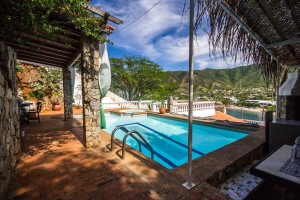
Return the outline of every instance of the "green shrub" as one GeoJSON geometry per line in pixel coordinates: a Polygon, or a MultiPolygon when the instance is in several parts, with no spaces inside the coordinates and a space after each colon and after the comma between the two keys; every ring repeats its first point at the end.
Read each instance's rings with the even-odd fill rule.
{"type": "Polygon", "coordinates": [[[38,100],[42,100],[45,95],[41,90],[35,90],[30,92],[29,91],[29,95],[32,97],[37,99],[38,100]]]}

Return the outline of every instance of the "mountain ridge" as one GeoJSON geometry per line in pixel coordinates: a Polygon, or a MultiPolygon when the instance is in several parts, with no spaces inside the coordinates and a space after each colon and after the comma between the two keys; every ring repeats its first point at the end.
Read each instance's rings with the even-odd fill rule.
{"type": "MultiPolygon", "coordinates": [[[[257,67],[253,65],[249,65],[247,66],[242,66],[234,68],[222,69],[213,69],[209,68],[202,70],[194,70],[194,86],[195,92],[204,90],[219,89],[237,89],[266,87],[266,84],[264,82],[263,77],[257,67]]],[[[184,90],[188,89],[188,71],[168,71],[171,81],[175,81],[180,84],[180,90],[184,90]]]]}

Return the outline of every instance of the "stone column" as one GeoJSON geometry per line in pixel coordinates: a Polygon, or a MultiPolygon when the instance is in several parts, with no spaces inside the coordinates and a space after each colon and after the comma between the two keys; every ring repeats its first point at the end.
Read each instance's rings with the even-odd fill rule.
{"type": "Polygon", "coordinates": [[[73,117],[73,111],[72,107],[73,99],[72,92],[71,71],[67,68],[63,68],[63,83],[64,101],[64,118],[65,120],[74,118],[73,117]]]}
{"type": "Polygon", "coordinates": [[[82,98],[83,110],[83,123],[84,133],[83,137],[86,147],[95,147],[99,145],[100,141],[99,135],[100,129],[100,102],[99,79],[99,75],[98,77],[99,69],[99,42],[91,42],[84,40],[82,42],[82,54],[81,58],[82,63],[81,67],[82,85],[82,98]]]}

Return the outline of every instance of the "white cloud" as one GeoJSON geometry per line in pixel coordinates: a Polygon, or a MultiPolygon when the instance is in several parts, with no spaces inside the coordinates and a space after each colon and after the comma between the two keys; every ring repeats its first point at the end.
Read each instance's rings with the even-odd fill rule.
{"type": "MultiPolygon", "coordinates": [[[[138,55],[143,55],[158,63],[168,70],[177,69],[181,67],[187,70],[187,64],[189,57],[188,28],[182,25],[182,23],[186,25],[188,24],[188,16],[182,17],[183,0],[163,0],[160,3],[144,16],[133,24],[122,30],[126,26],[139,16],[144,13],[154,5],[158,1],[140,0],[113,0],[107,3],[103,2],[102,5],[104,9],[114,15],[119,17],[124,20],[124,25],[113,25],[117,28],[110,38],[117,47],[138,55]]],[[[212,60],[209,57],[209,48],[207,35],[197,36],[197,42],[194,43],[194,61],[195,69],[214,68],[226,68],[231,67],[235,64],[232,62],[227,63],[220,59],[212,60]]],[[[96,2],[92,3],[98,7],[100,4],[96,2]]]]}

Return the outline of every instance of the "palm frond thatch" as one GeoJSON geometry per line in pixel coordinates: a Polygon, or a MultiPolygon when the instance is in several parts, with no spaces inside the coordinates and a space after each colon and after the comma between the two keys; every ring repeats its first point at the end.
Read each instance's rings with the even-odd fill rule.
{"type": "MultiPolygon", "coordinates": [[[[275,82],[276,78],[277,63],[255,39],[239,25],[217,4],[216,0],[197,0],[197,13],[195,25],[196,32],[200,30],[206,31],[209,36],[209,42],[210,52],[212,56],[216,56],[220,53],[224,60],[231,56],[235,61],[240,56],[244,62],[252,62],[256,64],[261,71],[267,83],[275,82]]],[[[271,44],[292,38],[299,37],[300,30],[298,28],[300,24],[299,18],[300,8],[300,1],[272,0],[223,0],[223,2],[236,13],[251,30],[256,33],[264,44],[271,44]]],[[[297,44],[275,47],[269,49],[279,60],[282,65],[296,65],[300,64],[300,45],[297,44]]],[[[281,74],[285,71],[281,67],[281,74]]]]}

